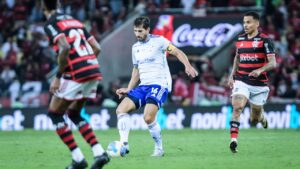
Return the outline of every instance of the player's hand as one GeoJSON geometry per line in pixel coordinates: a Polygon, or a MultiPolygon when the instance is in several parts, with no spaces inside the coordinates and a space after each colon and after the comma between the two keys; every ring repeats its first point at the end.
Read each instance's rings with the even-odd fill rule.
{"type": "Polygon", "coordinates": [[[49,90],[51,94],[54,94],[57,90],[58,92],[58,90],[60,86],[60,79],[56,78],[52,81],[52,82],[50,86],[50,89],[49,90]]]}
{"type": "Polygon", "coordinates": [[[262,72],[261,69],[255,69],[257,70],[252,70],[254,71],[250,72],[248,76],[251,76],[256,77],[260,76],[262,72]]]}
{"type": "Polygon", "coordinates": [[[193,78],[197,76],[198,76],[198,72],[197,71],[194,67],[190,66],[189,66],[185,68],[185,71],[187,75],[193,78]]]}
{"type": "Polygon", "coordinates": [[[234,80],[233,76],[231,74],[228,79],[228,86],[232,89],[233,88],[234,80]]]}
{"type": "Polygon", "coordinates": [[[118,95],[119,99],[120,99],[126,94],[130,91],[129,90],[128,88],[121,88],[116,90],[116,94],[118,95]]]}

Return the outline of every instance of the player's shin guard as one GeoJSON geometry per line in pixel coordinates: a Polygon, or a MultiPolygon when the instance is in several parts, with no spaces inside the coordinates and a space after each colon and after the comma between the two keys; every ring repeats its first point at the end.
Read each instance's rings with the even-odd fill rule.
{"type": "Polygon", "coordinates": [[[150,124],[148,124],[148,128],[151,135],[155,143],[155,147],[162,150],[163,149],[162,145],[162,141],[161,128],[159,124],[158,124],[156,120],[150,124]]]}
{"type": "Polygon", "coordinates": [[[68,126],[65,122],[63,118],[63,114],[56,113],[52,112],[49,112],[48,115],[51,119],[55,127],[56,131],[56,132],[60,138],[67,146],[70,149],[72,156],[73,159],[78,162],[82,161],[84,158],[84,157],[81,151],[78,147],[77,144],[74,139],[72,132],[68,126]]]}
{"type": "Polygon", "coordinates": [[[130,130],[130,119],[128,114],[126,113],[121,113],[123,114],[118,114],[118,128],[120,137],[120,141],[124,143],[125,142],[127,143],[128,142],[128,138],[130,130]]]}
{"type": "Polygon", "coordinates": [[[78,128],[78,129],[82,136],[88,144],[92,147],[92,152],[93,150],[94,157],[102,155],[104,153],[104,149],[102,147],[98,142],[96,137],[92,129],[87,121],[80,116],[80,111],[74,110],[70,110],[70,108],[67,112],[69,117],[72,121],[78,128]]]}
{"type": "Polygon", "coordinates": [[[240,123],[235,121],[230,121],[230,129],[231,139],[237,139],[239,130],[240,123]]]}

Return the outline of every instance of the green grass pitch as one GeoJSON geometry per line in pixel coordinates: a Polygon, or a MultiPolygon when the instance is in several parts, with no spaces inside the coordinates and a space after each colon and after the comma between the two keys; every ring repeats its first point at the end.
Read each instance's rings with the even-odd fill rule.
{"type": "MultiPolygon", "coordinates": [[[[229,130],[194,130],[186,129],[178,131],[171,131],[163,130],[163,139],[165,151],[165,156],[162,158],[149,157],[153,150],[153,142],[148,131],[131,131],[129,140],[130,146],[130,154],[123,158],[112,158],[110,163],[103,168],[110,169],[230,169],[295,169],[300,167],[300,130],[268,130],[260,129],[240,130],[238,153],[233,155],[229,149],[229,130]]],[[[0,169],[63,169],[70,163],[71,159],[70,153],[65,145],[61,143],[54,131],[40,131],[27,130],[18,132],[0,132],[0,169]]],[[[101,141],[102,145],[106,148],[109,142],[118,139],[118,131],[115,129],[104,131],[96,131],[97,138],[101,141]]],[[[92,161],[92,154],[90,149],[78,132],[74,131],[76,140],[86,157],[90,165],[92,161]]]]}

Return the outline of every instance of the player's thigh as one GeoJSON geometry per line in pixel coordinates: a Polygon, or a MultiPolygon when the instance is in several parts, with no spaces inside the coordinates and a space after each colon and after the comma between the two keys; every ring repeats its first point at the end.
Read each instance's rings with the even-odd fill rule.
{"type": "Polygon", "coordinates": [[[145,105],[144,112],[144,119],[147,124],[149,124],[153,122],[155,120],[157,112],[158,112],[159,106],[158,108],[157,104],[152,103],[148,103],[145,105]]]}
{"type": "Polygon", "coordinates": [[[246,104],[248,100],[250,95],[250,91],[249,90],[248,85],[240,81],[236,81],[235,80],[234,85],[232,92],[232,104],[235,110],[236,109],[243,109],[246,104]]]}
{"type": "Polygon", "coordinates": [[[63,113],[61,114],[65,113],[68,107],[71,103],[71,102],[58,97],[54,95],[53,95],[50,102],[49,106],[49,110],[53,111],[57,113],[63,113]]]}
{"type": "Polygon", "coordinates": [[[135,104],[130,98],[126,97],[125,97],[118,106],[116,110],[116,113],[119,114],[124,113],[128,113],[136,109],[136,105],[135,104]]]}
{"type": "Polygon", "coordinates": [[[86,101],[86,99],[79,99],[81,100],[72,101],[72,102],[68,107],[68,109],[75,110],[81,110],[84,105],[85,105],[86,101]]]}

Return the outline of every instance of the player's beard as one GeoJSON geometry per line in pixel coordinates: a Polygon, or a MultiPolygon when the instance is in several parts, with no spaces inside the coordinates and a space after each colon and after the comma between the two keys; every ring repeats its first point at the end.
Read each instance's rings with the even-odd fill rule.
{"type": "Polygon", "coordinates": [[[147,37],[147,35],[142,36],[144,37],[141,36],[137,36],[137,40],[141,42],[142,42],[146,41],[147,37]]]}

